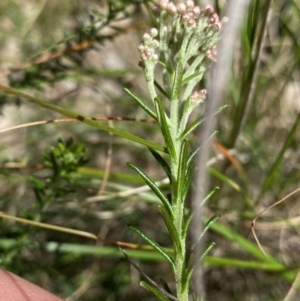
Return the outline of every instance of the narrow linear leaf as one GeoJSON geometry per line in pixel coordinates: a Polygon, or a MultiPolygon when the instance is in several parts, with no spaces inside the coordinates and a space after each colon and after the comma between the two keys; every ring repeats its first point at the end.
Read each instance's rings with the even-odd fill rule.
{"type": "Polygon", "coordinates": [[[204,204],[215,192],[215,191],[221,189],[217,186],[215,186],[211,188],[208,192],[206,196],[200,204],[200,206],[204,204]]]}
{"type": "Polygon", "coordinates": [[[162,278],[160,278],[160,282],[165,291],[166,291],[170,294],[172,294],[171,290],[168,285],[166,281],[162,278]]]}
{"type": "Polygon", "coordinates": [[[95,121],[89,118],[87,118],[79,114],[73,112],[51,104],[39,99],[20,92],[14,90],[4,86],[0,84],[0,90],[7,94],[16,96],[22,99],[25,99],[30,102],[40,106],[51,110],[59,113],[67,117],[72,118],[85,123],[94,127],[124,138],[149,147],[150,148],[167,153],[166,149],[162,146],[153,142],[147,140],[131,134],[127,132],[108,126],[95,121]]]}
{"type": "MultiPolygon", "coordinates": [[[[185,138],[186,138],[186,136],[195,130],[205,119],[206,118],[201,117],[197,119],[186,128],[180,135],[176,140],[181,140],[185,138]]],[[[226,108],[229,106],[227,105],[225,105],[221,107],[212,115],[216,115],[221,112],[226,108]]]]}
{"type": "MultiPolygon", "coordinates": [[[[153,287],[164,296],[170,298],[166,300],[168,300],[181,301],[177,299],[177,298],[170,294],[166,291],[158,286],[158,284],[154,281],[142,271],[136,263],[130,259],[125,250],[121,248],[119,248],[126,258],[136,270],[140,272],[144,278],[148,281],[147,285],[151,285],[153,287]]],[[[147,282],[142,282],[145,283],[147,282]]]]}
{"type": "Polygon", "coordinates": [[[173,220],[171,220],[167,211],[166,212],[166,208],[160,205],[158,206],[158,210],[162,216],[166,225],[168,229],[169,234],[172,240],[174,245],[175,253],[182,255],[182,250],[181,245],[180,238],[173,222],[173,220]]]}
{"type": "Polygon", "coordinates": [[[190,211],[186,217],[183,224],[182,229],[182,238],[186,237],[187,235],[188,230],[192,217],[192,211],[190,211]]]}
{"type": "Polygon", "coordinates": [[[157,82],[158,81],[154,81],[155,87],[168,99],[170,99],[170,97],[166,92],[157,82]]]}
{"type": "Polygon", "coordinates": [[[147,290],[148,291],[154,294],[159,300],[164,301],[169,301],[171,300],[167,297],[155,287],[148,283],[144,281],[142,281],[140,282],[140,286],[141,286],[147,290]]]}
{"type": "Polygon", "coordinates": [[[171,99],[174,100],[178,100],[180,97],[182,85],[182,81],[184,70],[183,66],[180,60],[179,60],[177,64],[173,81],[172,86],[172,92],[171,99]]]}
{"type": "Polygon", "coordinates": [[[186,199],[188,193],[192,182],[193,181],[194,171],[194,165],[193,167],[191,163],[189,166],[187,161],[188,168],[187,169],[186,178],[183,189],[182,193],[183,199],[186,199]]]}
{"type": "Polygon", "coordinates": [[[192,162],[195,156],[201,148],[201,146],[197,147],[189,156],[188,161],[188,163],[186,164],[191,165],[192,162]]]}
{"type": "Polygon", "coordinates": [[[219,214],[217,214],[215,215],[206,222],[203,228],[202,232],[199,237],[198,240],[199,241],[204,235],[214,222],[220,218],[222,216],[219,214]]]}
{"type": "MultiPolygon", "coordinates": [[[[200,149],[201,149],[202,145],[198,147],[189,155],[188,161],[188,165],[190,165],[192,163],[193,159],[200,149]]],[[[214,131],[207,141],[204,144],[210,140],[217,132],[218,131],[214,131]]]]}
{"type": "Polygon", "coordinates": [[[164,251],[162,247],[150,238],[142,231],[138,229],[131,225],[128,226],[141,237],[147,242],[157,251],[171,264],[173,269],[175,268],[175,265],[173,259],[164,251]]]}
{"type": "Polygon", "coordinates": [[[192,268],[186,268],[183,275],[182,280],[182,288],[183,290],[187,290],[189,286],[191,277],[194,269],[192,268]]]}
{"type": "Polygon", "coordinates": [[[151,110],[153,109],[151,109],[141,100],[128,89],[127,88],[123,88],[123,91],[133,98],[133,100],[135,100],[141,108],[143,108],[150,116],[156,120],[157,120],[157,116],[154,111],[151,110]]]}
{"type": "Polygon", "coordinates": [[[210,242],[205,248],[203,251],[203,253],[200,258],[200,261],[202,261],[210,251],[216,244],[215,242],[210,242]]]}
{"type": "Polygon", "coordinates": [[[181,140],[185,138],[199,126],[205,119],[202,117],[201,117],[197,119],[186,128],[176,140],[181,140]]]}
{"type": "Polygon", "coordinates": [[[171,174],[171,170],[169,165],[163,157],[156,151],[152,149],[149,149],[151,153],[156,160],[161,166],[164,170],[170,181],[171,184],[172,179],[171,174]]]}
{"type": "Polygon", "coordinates": [[[177,197],[174,198],[177,199],[180,195],[180,202],[183,201],[181,198],[184,191],[184,185],[185,187],[187,169],[188,153],[188,140],[186,139],[182,142],[181,146],[179,158],[178,168],[177,175],[177,185],[176,189],[177,197]]]}
{"type": "Polygon", "coordinates": [[[182,83],[183,85],[187,83],[193,79],[197,77],[200,77],[198,78],[197,78],[197,82],[200,82],[205,70],[205,68],[201,68],[200,70],[194,73],[193,74],[183,78],[182,83]]]}
{"type": "Polygon", "coordinates": [[[158,97],[154,99],[154,101],[155,105],[157,114],[158,115],[158,119],[161,129],[167,148],[170,155],[174,160],[176,159],[176,155],[175,148],[173,142],[173,140],[170,133],[169,126],[169,125],[167,121],[163,105],[161,100],[158,97]]]}
{"type": "Polygon", "coordinates": [[[141,171],[138,167],[131,163],[126,163],[127,167],[128,166],[134,170],[142,177],[145,182],[151,189],[159,198],[165,207],[167,208],[169,216],[172,218],[173,218],[173,210],[171,205],[168,200],[165,196],[161,191],[154,181],[151,180],[145,173],[141,171]]]}

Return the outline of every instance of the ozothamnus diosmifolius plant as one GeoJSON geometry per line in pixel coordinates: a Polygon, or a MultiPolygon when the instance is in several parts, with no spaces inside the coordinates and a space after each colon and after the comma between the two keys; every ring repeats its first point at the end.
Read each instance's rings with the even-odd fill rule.
{"type": "Polygon", "coordinates": [[[212,62],[217,56],[216,45],[222,28],[222,24],[212,6],[209,5],[201,9],[190,0],[176,5],[166,0],[160,0],[160,2],[152,8],[157,21],[157,28],[151,28],[148,33],[144,34],[141,43],[138,48],[142,57],[139,65],[143,68],[150,96],[153,103],[154,111],[147,104],[125,89],[149,115],[157,121],[165,142],[165,151],[168,155],[168,160],[164,159],[157,151],[150,150],[167,175],[170,181],[171,192],[167,197],[147,175],[136,166],[130,163],[127,164],[140,175],[162,202],[158,209],[165,223],[173,243],[173,255],[169,254],[159,245],[141,231],[131,226],[131,228],[141,236],[169,262],[174,274],[176,285],[176,294],[172,295],[166,284],[163,289],[151,281],[141,282],[142,286],[153,293],[161,300],[172,300],[189,301],[189,286],[193,268],[189,262],[194,244],[187,241],[187,234],[192,215],[187,208],[186,199],[193,175],[194,167],[192,161],[196,151],[189,151],[188,135],[202,122],[205,117],[201,116],[195,121],[189,124],[189,118],[194,109],[203,103],[207,93],[206,89],[199,89],[199,83],[212,62]],[[157,81],[155,69],[159,66],[162,73],[159,77],[161,84],[157,81]]]}

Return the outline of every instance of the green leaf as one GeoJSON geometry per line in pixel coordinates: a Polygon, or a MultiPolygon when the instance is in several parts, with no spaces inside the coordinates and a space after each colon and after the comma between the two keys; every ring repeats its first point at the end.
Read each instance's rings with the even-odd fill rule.
{"type": "Polygon", "coordinates": [[[205,68],[201,68],[200,70],[184,78],[183,79],[182,84],[186,84],[187,83],[193,79],[197,77],[200,77],[198,78],[197,78],[197,82],[200,82],[205,70],[205,68]]]}
{"type": "Polygon", "coordinates": [[[203,253],[200,258],[200,261],[202,261],[210,251],[216,244],[215,242],[210,242],[205,248],[203,251],[203,253]]]}
{"type": "MultiPolygon", "coordinates": [[[[205,119],[206,118],[200,117],[197,119],[186,128],[180,135],[176,140],[181,140],[185,138],[186,138],[186,136],[195,130],[205,119]]],[[[224,110],[224,109],[228,107],[228,105],[225,105],[221,107],[212,115],[216,115],[224,110]]]]}
{"type": "Polygon", "coordinates": [[[182,281],[182,290],[187,291],[189,288],[190,280],[194,269],[192,268],[187,268],[189,267],[185,268],[185,270],[183,274],[182,281]]]}
{"type": "Polygon", "coordinates": [[[198,241],[202,238],[207,231],[216,220],[220,218],[221,215],[219,214],[217,214],[215,215],[206,222],[204,226],[201,234],[200,235],[198,239],[198,241]]]}
{"type": "Polygon", "coordinates": [[[145,182],[151,189],[159,198],[168,211],[169,216],[172,218],[173,218],[173,210],[171,205],[168,200],[158,187],[146,174],[141,171],[138,167],[131,163],[127,163],[125,164],[134,170],[142,177],[145,182]]]}
{"type": "Polygon", "coordinates": [[[173,259],[164,251],[162,247],[150,238],[143,232],[140,230],[136,228],[131,225],[129,225],[129,227],[146,241],[157,251],[172,265],[173,270],[175,269],[175,265],[173,259]]]}
{"type": "MultiPolygon", "coordinates": [[[[201,149],[202,145],[197,148],[189,155],[188,160],[188,165],[191,164],[192,161],[194,157],[200,149],[201,149]]],[[[212,134],[203,144],[207,143],[210,139],[213,139],[211,138],[219,132],[215,131],[212,134]]]]}
{"type": "Polygon", "coordinates": [[[164,170],[170,181],[171,184],[172,179],[171,175],[171,171],[170,167],[163,157],[157,152],[155,150],[151,149],[149,149],[151,153],[154,157],[164,170]]]}
{"type": "Polygon", "coordinates": [[[186,128],[180,135],[176,140],[178,141],[183,139],[197,128],[205,119],[202,117],[201,117],[197,119],[186,128]]]}
{"type": "Polygon", "coordinates": [[[188,166],[186,174],[186,178],[183,189],[182,194],[182,198],[185,199],[186,199],[188,192],[194,177],[194,166],[191,164],[188,165],[188,161],[187,164],[188,166]]]}
{"type": "Polygon", "coordinates": [[[178,165],[177,176],[177,184],[176,191],[177,195],[175,196],[175,200],[178,198],[180,202],[183,202],[182,197],[186,180],[187,167],[188,155],[188,141],[186,138],[182,143],[181,145],[180,154],[178,165]]]}
{"type": "Polygon", "coordinates": [[[157,115],[141,100],[129,90],[127,88],[123,88],[124,92],[125,92],[135,100],[139,105],[141,107],[153,118],[156,120],[157,120],[157,115]]]}
{"type": "Polygon", "coordinates": [[[156,82],[158,81],[154,81],[155,86],[162,94],[163,95],[168,99],[171,97],[166,93],[166,91],[156,82]]]}
{"type": "Polygon", "coordinates": [[[144,281],[141,281],[140,283],[140,287],[141,286],[147,290],[148,291],[153,293],[159,300],[164,301],[169,301],[171,300],[167,297],[159,290],[155,287],[148,283],[144,281]]]}
{"type": "Polygon", "coordinates": [[[204,204],[215,192],[216,190],[221,189],[217,186],[212,187],[210,190],[209,190],[207,194],[200,204],[200,206],[204,204]]]}
{"type": "Polygon", "coordinates": [[[174,161],[176,159],[176,155],[175,148],[173,142],[172,135],[171,137],[169,125],[167,121],[163,105],[161,99],[157,97],[154,101],[158,117],[158,121],[160,125],[163,136],[169,153],[172,159],[173,157],[174,161]]]}
{"type": "Polygon", "coordinates": [[[184,221],[182,228],[182,238],[185,238],[187,236],[188,228],[190,224],[192,217],[192,211],[190,211],[187,215],[184,221]]]}
{"type": "Polygon", "coordinates": [[[188,160],[188,164],[189,166],[192,162],[195,156],[201,148],[201,146],[197,147],[189,156],[188,160]]]}
{"type": "Polygon", "coordinates": [[[163,218],[166,225],[168,229],[169,234],[172,240],[174,245],[175,253],[180,254],[182,257],[182,251],[180,238],[177,230],[174,224],[167,211],[166,212],[166,208],[160,205],[159,204],[158,209],[163,218]]]}
{"type": "Polygon", "coordinates": [[[165,291],[166,291],[170,294],[172,294],[171,290],[168,285],[166,281],[164,279],[160,278],[160,282],[165,291]]]}
{"type": "Polygon", "coordinates": [[[182,86],[182,81],[184,69],[182,64],[180,60],[179,60],[176,67],[175,74],[172,85],[172,91],[171,100],[176,101],[178,101],[180,98],[182,86]]]}

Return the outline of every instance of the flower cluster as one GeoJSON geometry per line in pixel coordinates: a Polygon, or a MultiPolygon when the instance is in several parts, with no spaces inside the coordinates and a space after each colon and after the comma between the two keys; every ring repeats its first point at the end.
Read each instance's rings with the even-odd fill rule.
{"type": "Polygon", "coordinates": [[[201,31],[203,38],[199,39],[198,46],[199,51],[203,51],[208,52],[207,57],[214,60],[216,56],[216,48],[209,49],[213,46],[209,47],[203,47],[203,43],[199,43],[209,37],[216,42],[213,38],[218,35],[222,28],[222,24],[217,13],[216,13],[211,5],[208,5],[204,8],[200,9],[200,7],[196,6],[192,0],[188,0],[184,3],[180,3],[176,5],[168,0],[160,0],[158,4],[153,6],[152,9],[154,14],[159,17],[158,20],[160,28],[159,33],[156,28],[152,28],[149,34],[144,34],[143,41],[138,48],[141,54],[141,62],[150,61],[158,62],[159,55],[154,52],[160,46],[158,40],[153,39],[159,35],[159,40],[164,39],[163,35],[167,38],[168,42],[173,44],[182,40],[182,36],[185,35],[185,31],[189,31],[189,36],[193,33],[197,36],[201,31]]]}
{"type": "Polygon", "coordinates": [[[222,28],[222,22],[212,6],[208,5],[201,9],[192,0],[188,0],[184,3],[175,4],[167,0],[159,0],[158,4],[153,6],[152,10],[157,19],[157,28],[152,28],[149,33],[143,34],[142,43],[138,46],[141,60],[139,64],[144,70],[150,95],[153,102],[157,95],[157,83],[154,78],[155,65],[159,62],[162,67],[162,78],[163,82],[160,91],[164,90],[164,95],[171,100],[185,100],[189,99],[195,87],[201,80],[206,70],[209,68],[211,61],[216,61],[217,53],[216,42],[217,44],[222,28]]]}
{"type": "Polygon", "coordinates": [[[157,62],[158,60],[158,56],[159,55],[155,54],[155,48],[156,50],[159,46],[159,41],[155,39],[154,38],[158,36],[158,30],[155,28],[151,28],[150,33],[145,33],[143,36],[143,43],[142,43],[138,46],[138,50],[139,50],[141,54],[141,58],[143,62],[147,60],[154,61],[152,62],[157,62]]]}
{"type": "Polygon", "coordinates": [[[191,94],[191,98],[190,96],[191,101],[194,105],[198,105],[200,103],[204,101],[207,95],[207,90],[205,89],[203,89],[199,91],[195,91],[191,94]]]}
{"type": "Polygon", "coordinates": [[[196,7],[193,0],[187,0],[186,3],[180,3],[176,5],[168,0],[160,0],[158,5],[153,6],[152,10],[155,15],[159,15],[162,12],[166,12],[173,16],[177,15],[181,15],[182,21],[188,26],[192,27],[196,27],[199,20],[203,18],[207,18],[207,20],[210,25],[214,25],[220,30],[222,26],[221,22],[220,22],[218,14],[216,13],[211,5],[207,5],[205,8],[201,9],[197,5],[196,7]]]}

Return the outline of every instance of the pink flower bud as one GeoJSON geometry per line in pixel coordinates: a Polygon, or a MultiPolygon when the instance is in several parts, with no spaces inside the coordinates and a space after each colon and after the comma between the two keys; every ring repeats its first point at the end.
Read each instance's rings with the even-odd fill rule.
{"type": "Polygon", "coordinates": [[[166,9],[169,2],[168,0],[160,0],[159,3],[159,7],[164,10],[166,9]]]}
{"type": "Polygon", "coordinates": [[[205,16],[210,17],[214,12],[214,10],[212,6],[211,5],[207,5],[205,8],[205,16]]]}
{"type": "Polygon", "coordinates": [[[167,10],[171,15],[175,15],[177,13],[177,9],[175,5],[174,4],[170,2],[167,6],[167,10]]]}
{"type": "Polygon", "coordinates": [[[188,22],[190,18],[190,15],[187,13],[183,13],[182,15],[182,19],[184,22],[188,22]]]}
{"type": "Polygon", "coordinates": [[[154,54],[154,50],[152,48],[146,47],[148,48],[145,48],[144,54],[145,54],[147,58],[152,56],[154,54]]]}
{"type": "Polygon", "coordinates": [[[175,7],[177,7],[177,11],[180,13],[182,13],[186,12],[186,5],[184,3],[180,3],[175,7]]]}
{"type": "Polygon", "coordinates": [[[154,5],[153,7],[152,5],[152,11],[155,16],[158,16],[160,12],[160,7],[158,5],[154,5]]]}

